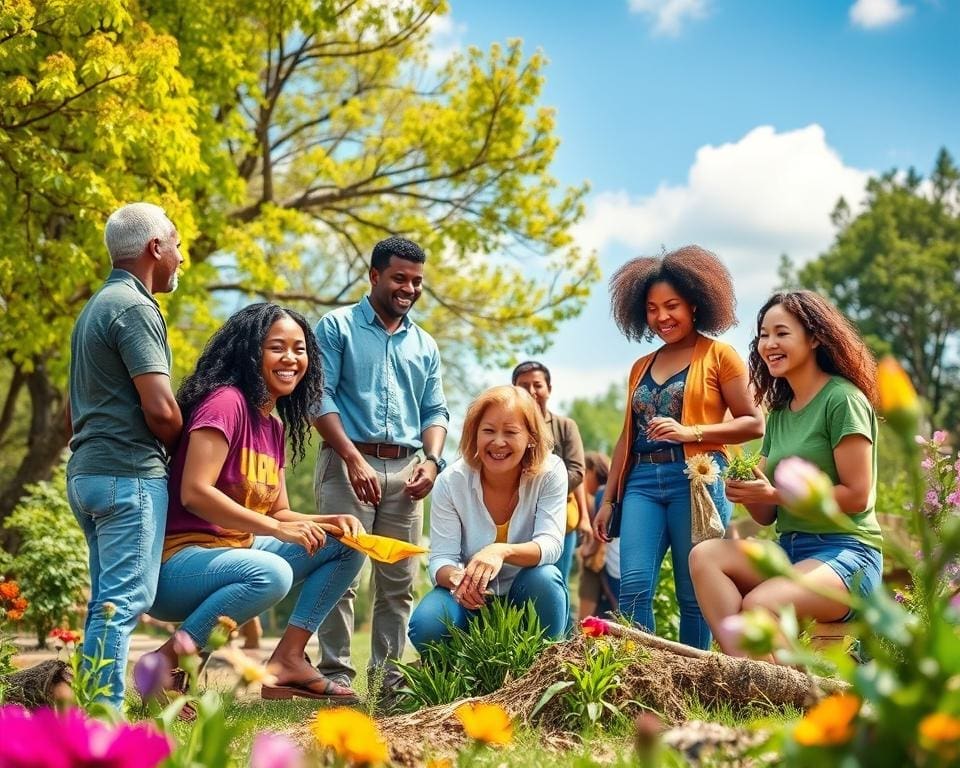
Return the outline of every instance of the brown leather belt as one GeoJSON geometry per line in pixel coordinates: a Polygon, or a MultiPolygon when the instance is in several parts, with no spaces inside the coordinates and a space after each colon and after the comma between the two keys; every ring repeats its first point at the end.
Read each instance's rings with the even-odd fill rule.
{"type": "Polygon", "coordinates": [[[676,448],[669,448],[652,452],[633,454],[633,464],[652,463],[656,464],[678,462],[684,460],[684,452],[682,448],[678,447],[676,448]]]}
{"type": "Polygon", "coordinates": [[[403,459],[413,454],[416,450],[409,447],[395,444],[354,442],[355,446],[360,453],[375,457],[382,460],[403,459]]]}

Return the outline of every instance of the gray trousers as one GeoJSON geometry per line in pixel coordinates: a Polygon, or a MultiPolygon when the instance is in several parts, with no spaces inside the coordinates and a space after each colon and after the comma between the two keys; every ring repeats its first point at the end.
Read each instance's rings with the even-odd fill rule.
{"type": "MultiPolygon", "coordinates": [[[[361,504],[349,481],[344,460],[330,448],[320,450],[315,477],[315,495],[319,514],[352,514],[359,518],[367,532],[416,543],[420,540],[423,522],[423,503],[405,496],[404,485],[421,459],[417,454],[404,459],[382,460],[369,455],[363,457],[377,473],[382,495],[379,505],[361,504]]],[[[419,558],[413,556],[394,564],[373,562],[373,584],[371,655],[368,666],[368,679],[373,671],[381,668],[385,671],[384,685],[391,686],[401,679],[393,663],[402,657],[405,647],[408,622],[413,603],[415,578],[420,566],[419,558]]],[[[318,633],[320,656],[319,670],[324,675],[353,680],[357,673],[351,663],[351,640],[354,627],[354,601],[360,580],[359,574],[320,627],[318,633]]]]}

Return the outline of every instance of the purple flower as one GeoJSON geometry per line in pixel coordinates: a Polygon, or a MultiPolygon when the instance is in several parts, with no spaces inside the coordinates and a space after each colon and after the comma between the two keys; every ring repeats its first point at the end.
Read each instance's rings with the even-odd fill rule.
{"type": "Polygon", "coordinates": [[[81,709],[71,709],[60,715],[49,708],[30,713],[16,705],[0,706],[0,733],[17,734],[15,738],[0,738],[0,765],[10,768],[74,768],[78,766],[96,766],[100,768],[154,768],[166,759],[171,751],[171,743],[167,736],[159,732],[150,723],[122,724],[115,727],[94,719],[88,719],[81,709]]]}
{"type": "Polygon", "coordinates": [[[946,441],[947,437],[947,432],[943,430],[938,430],[933,433],[932,441],[935,445],[939,446],[943,445],[946,441]]]}
{"type": "Polygon", "coordinates": [[[894,590],[894,598],[897,603],[901,604],[905,604],[907,601],[906,595],[899,590],[894,590]]]}
{"type": "Polygon", "coordinates": [[[173,649],[177,656],[180,657],[196,654],[198,651],[196,644],[189,634],[182,630],[178,630],[174,633],[173,640],[173,649]]]}
{"type": "Polygon", "coordinates": [[[946,502],[951,505],[960,507],[960,488],[950,494],[946,498],[946,502]]]}
{"type": "Polygon", "coordinates": [[[171,673],[171,663],[163,654],[155,652],[145,654],[139,659],[134,668],[134,680],[136,688],[144,698],[152,697],[168,684],[171,673]]]}
{"type": "Polygon", "coordinates": [[[302,768],[303,762],[303,755],[298,746],[288,737],[284,735],[270,732],[261,732],[256,737],[253,743],[251,754],[250,768],[302,768]]]}

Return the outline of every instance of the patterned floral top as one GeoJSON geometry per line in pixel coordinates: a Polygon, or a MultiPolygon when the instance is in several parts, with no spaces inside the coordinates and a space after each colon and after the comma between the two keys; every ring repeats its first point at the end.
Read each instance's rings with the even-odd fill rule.
{"type": "Polygon", "coordinates": [[[661,450],[676,446],[674,442],[660,440],[651,442],[646,437],[646,427],[654,417],[670,417],[680,422],[682,414],[683,394],[689,366],[678,372],[659,385],[652,377],[652,366],[650,366],[638,384],[632,395],[632,405],[635,437],[632,448],[632,453],[644,453],[661,450]]]}

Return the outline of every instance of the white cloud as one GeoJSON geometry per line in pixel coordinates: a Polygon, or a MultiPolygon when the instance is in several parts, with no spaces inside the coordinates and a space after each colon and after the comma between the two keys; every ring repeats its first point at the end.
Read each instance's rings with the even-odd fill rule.
{"type": "Polygon", "coordinates": [[[899,0],[856,0],[849,12],[850,21],[855,25],[867,29],[873,29],[891,25],[901,21],[913,12],[913,7],[902,5],[899,0]]]}
{"type": "Polygon", "coordinates": [[[657,254],[664,245],[668,250],[694,241],[718,253],[732,271],[741,300],[748,294],[765,294],[775,284],[779,255],[785,252],[799,265],[826,249],[835,235],[829,215],[841,195],[855,208],[861,201],[869,172],[845,165],[836,152],[828,146],[823,129],[815,124],[801,129],[779,133],[771,126],[756,127],[737,142],[699,148],[684,185],[662,185],[649,197],[632,198],[624,191],[601,192],[591,201],[586,218],[574,233],[581,246],[603,253],[616,243],[627,247],[632,253],[657,254]]]}
{"type": "Polygon", "coordinates": [[[680,33],[683,25],[687,20],[704,19],[708,14],[708,8],[709,0],[629,0],[629,12],[643,14],[653,18],[653,34],[675,36],[680,33]]]}
{"type": "Polygon", "coordinates": [[[428,25],[430,32],[430,49],[428,61],[431,68],[440,69],[451,58],[463,49],[463,40],[468,26],[464,23],[456,22],[449,13],[444,15],[435,14],[430,18],[428,25]]]}

